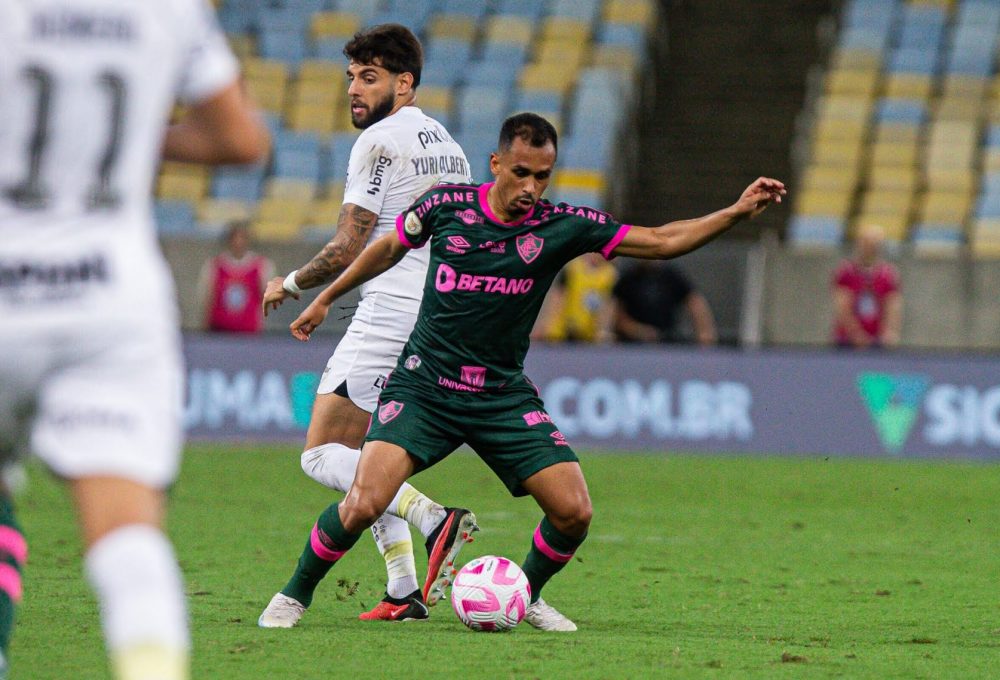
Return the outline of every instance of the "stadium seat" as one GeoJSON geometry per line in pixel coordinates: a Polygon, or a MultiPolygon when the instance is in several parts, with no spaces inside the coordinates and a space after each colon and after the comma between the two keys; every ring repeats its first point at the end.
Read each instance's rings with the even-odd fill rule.
{"type": "Polygon", "coordinates": [[[252,218],[255,207],[255,202],[221,199],[208,199],[200,202],[196,205],[195,211],[198,228],[205,233],[220,233],[228,223],[234,220],[243,220],[252,218]]]}
{"type": "Polygon", "coordinates": [[[186,201],[194,203],[206,195],[210,184],[206,176],[192,174],[177,174],[168,172],[159,176],[156,189],[156,196],[161,199],[186,201]]]}
{"type": "Polygon", "coordinates": [[[874,95],[878,82],[879,74],[875,72],[853,71],[832,71],[827,73],[825,85],[827,93],[833,95],[850,95],[858,97],[870,97],[874,95]]]}
{"type": "Polygon", "coordinates": [[[545,10],[544,3],[534,0],[494,0],[494,8],[497,15],[524,17],[533,21],[537,21],[541,17],[545,10]]]}
{"type": "Polygon", "coordinates": [[[528,19],[514,16],[495,15],[487,21],[484,38],[486,42],[503,43],[516,43],[527,44],[531,41],[534,31],[534,23],[528,19]]]}
{"type": "Polygon", "coordinates": [[[462,15],[435,14],[430,19],[427,26],[427,33],[431,47],[439,40],[452,40],[470,45],[475,39],[477,28],[475,19],[470,16],[462,15]]]}
{"type": "Polygon", "coordinates": [[[856,185],[859,174],[856,167],[847,167],[840,165],[828,166],[810,165],[805,170],[800,182],[799,191],[808,191],[813,190],[843,193],[852,191],[856,185]]]}
{"type": "Polygon", "coordinates": [[[477,22],[485,16],[489,9],[489,3],[485,2],[471,2],[468,0],[439,0],[438,5],[438,9],[442,14],[457,15],[465,15],[477,22]]]}
{"type": "Polygon", "coordinates": [[[791,244],[796,247],[805,248],[834,248],[839,247],[843,240],[845,229],[845,223],[843,219],[836,217],[794,215],[789,223],[788,237],[791,244]]]}
{"type": "Polygon", "coordinates": [[[933,86],[933,77],[929,74],[904,73],[898,72],[889,74],[884,80],[884,96],[891,98],[929,99],[933,86]]]}
{"type": "Polygon", "coordinates": [[[459,129],[464,131],[471,130],[479,130],[494,133],[498,130],[507,112],[508,93],[487,85],[471,85],[464,88],[459,95],[456,104],[456,113],[459,129]]]}
{"type": "Polygon", "coordinates": [[[154,217],[159,235],[167,236],[175,236],[194,235],[196,231],[193,205],[189,202],[177,200],[158,200],[154,206],[154,217]]]}
{"type": "Polygon", "coordinates": [[[355,13],[326,11],[317,13],[312,16],[309,27],[310,36],[314,40],[321,40],[329,38],[350,38],[361,28],[362,22],[361,17],[355,13]]]}
{"type": "Polygon", "coordinates": [[[600,16],[601,12],[601,0],[553,0],[550,4],[549,11],[552,16],[576,19],[592,26],[600,16]]]}
{"type": "Polygon", "coordinates": [[[293,178],[275,177],[271,177],[266,180],[264,184],[264,198],[282,198],[303,201],[310,201],[315,196],[316,190],[316,185],[311,182],[293,178]]]}
{"type": "Polygon", "coordinates": [[[803,190],[798,193],[794,205],[794,214],[808,216],[838,217],[845,217],[849,214],[853,198],[853,191],[803,190]]]}
{"type": "Polygon", "coordinates": [[[222,167],[216,170],[212,179],[210,193],[213,198],[224,199],[233,199],[243,201],[255,201],[259,197],[261,184],[266,171],[262,165],[254,166],[232,166],[222,167]]]}
{"type": "Polygon", "coordinates": [[[964,223],[970,211],[972,204],[972,194],[968,191],[952,191],[937,189],[930,189],[923,195],[918,212],[918,221],[925,223],[947,223],[960,224],[964,223]]]}
{"type": "Polygon", "coordinates": [[[641,26],[647,29],[652,26],[656,12],[655,3],[651,0],[606,0],[604,5],[603,16],[604,21],[611,24],[632,24],[641,26]]]}

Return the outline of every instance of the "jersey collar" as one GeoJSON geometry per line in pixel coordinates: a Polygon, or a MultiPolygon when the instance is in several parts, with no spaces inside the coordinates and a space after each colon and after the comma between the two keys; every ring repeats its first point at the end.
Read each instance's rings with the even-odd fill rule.
{"type": "Polygon", "coordinates": [[[511,227],[518,226],[531,217],[535,211],[535,206],[526,214],[514,222],[504,222],[494,214],[489,205],[487,197],[489,189],[496,183],[494,182],[479,185],[478,196],[481,210],[490,220],[498,224],[511,227]]]}

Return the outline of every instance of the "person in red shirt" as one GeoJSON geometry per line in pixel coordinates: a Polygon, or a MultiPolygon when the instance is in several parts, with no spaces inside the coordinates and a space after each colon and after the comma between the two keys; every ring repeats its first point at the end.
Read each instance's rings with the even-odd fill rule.
{"type": "Polygon", "coordinates": [[[833,276],[833,298],[835,314],[834,341],[840,348],[895,347],[899,344],[902,313],[902,300],[898,270],[882,258],[884,232],[880,227],[868,225],[857,234],[854,255],[840,263],[833,276]]]}
{"type": "Polygon", "coordinates": [[[225,251],[206,261],[202,269],[199,284],[204,305],[204,326],[206,330],[217,332],[257,333],[263,329],[263,320],[258,302],[262,297],[267,283],[274,273],[274,266],[269,259],[250,250],[251,236],[249,226],[245,221],[235,221],[228,226],[224,236],[225,251]]]}

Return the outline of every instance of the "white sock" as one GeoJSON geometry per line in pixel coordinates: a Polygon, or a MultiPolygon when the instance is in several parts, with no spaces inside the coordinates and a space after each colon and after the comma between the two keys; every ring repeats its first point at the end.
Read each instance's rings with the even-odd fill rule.
{"type": "MultiPolygon", "coordinates": [[[[301,465],[304,472],[311,478],[329,488],[346,493],[353,482],[361,452],[357,449],[351,449],[339,443],[329,443],[303,451],[301,458],[301,465]]],[[[445,508],[425,496],[409,484],[404,482],[386,510],[387,514],[402,518],[420,530],[426,538],[446,516],[445,508]]]]}
{"type": "Polygon", "coordinates": [[[157,528],[138,524],[121,527],[104,536],[93,545],[85,557],[85,572],[98,597],[106,643],[118,678],[122,680],[179,680],[187,677],[187,658],[190,645],[186,608],[182,579],[171,545],[165,535],[157,528]]]}
{"type": "Polygon", "coordinates": [[[393,499],[386,511],[403,518],[418,529],[427,538],[447,515],[445,508],[432,500],[408,484],[404,484],[393,499]]]}

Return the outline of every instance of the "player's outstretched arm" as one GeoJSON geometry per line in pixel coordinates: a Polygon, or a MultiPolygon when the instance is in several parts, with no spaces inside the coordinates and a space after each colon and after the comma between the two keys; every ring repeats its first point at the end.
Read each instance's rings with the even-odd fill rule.
{"type": "Polygon", "coordinates": [[[780,203],[786,192],[784,184],[778,180],[762,177],[751,184],[733,205],[700,218],[672,222],[653,228],[633,227],[613,251],[613,255],[650,259],[669,259],[695,250],[744,219],[753,219],[762,212],[772,203],[780,203]]]}
{"type": "Polygon", "coordinates": [[[277,308],[288,296],[298,299],[300,291],[313,288],[328,282],[346,269],[358,256],[364,248],[378,220],[378,214],[351,203],[345,203],[341,208],[335,235],[308,264],[284,277],[273,277],[267,284],[262,303],[264,317],[270,311],[277,308]]]}
{"type": "Polygon", "coordinates": [[[162,154],[164,159],[186,162],[212,164],[245,164],[257,162],[267,156],[270,146],[270,135],[251,101],[245,95],[238,82],[234,82],[213,96],[192,106],[181,121],[168,127],[164,140],[162,154]]]}
{"type": "Polygon", "coordinates": [[[291,334],[301,341],[307,341],[312,332],[324,321],[333,302],[348,292],[388,270],[402,259],[409,249],[399,240],[398,234],[394,231],[383,236],[364,249],[360,255],[341,273],[339,277],[318,295],[290,326],[291,334]]]}

